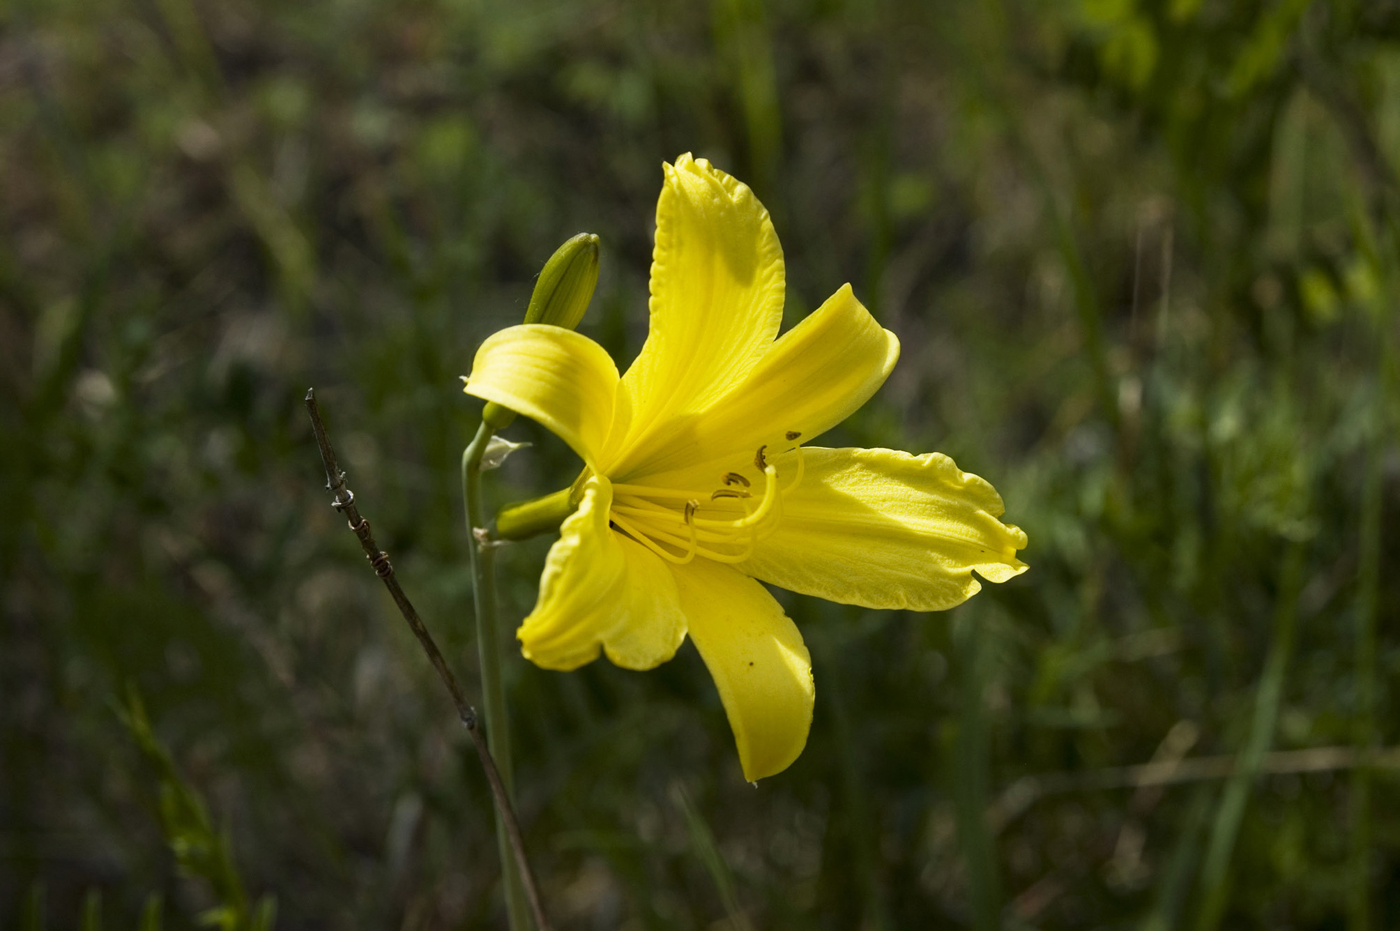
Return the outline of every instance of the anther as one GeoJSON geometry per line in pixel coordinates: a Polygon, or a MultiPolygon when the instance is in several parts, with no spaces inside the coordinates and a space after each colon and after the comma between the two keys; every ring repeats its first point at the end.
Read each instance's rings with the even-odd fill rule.
{"type": "Polygon", "coordinates": [[[725,485],[731,485],[740,484],[746,488],[751,486],[749,480],[740,474],[733,472],[728,472],[723,476],[722,480],[725,485]]]}
{"type": "Polygon", "coordinates": [[[764,454],[766,448],[766,444],[759,447],[755,454],[754,461],[756,468],[760,471],[766,470],[767,464],[764,454]]]}
{"type": "Polygon", "coordinates": [[[692,524],[694,516],[699,506],[699,502],[693,499],[686,502],[684,510],[684,519],[686,524],[692,524]]]}
{"type": "Polygon", "coordinates": [[[798,439],[802,434],[798,431],[786,431],[785,437],[788,441],[792,441],[798,439]]]}
{"type": "Polygon", "coordinates": [[[716,490],[710,495],[712,501],[722,498],[734,498],[739,499],[751,497],[751,493],[744,489],[735,489],[725,488],[716,490]]]}

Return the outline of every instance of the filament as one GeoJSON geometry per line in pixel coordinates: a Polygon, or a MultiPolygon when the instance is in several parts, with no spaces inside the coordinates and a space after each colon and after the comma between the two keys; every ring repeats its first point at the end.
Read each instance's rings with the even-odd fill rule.
{"type": "MultiPolygon", "coordinates": [[[[609,514],[614,527],[672,565],[686,565],[699,556],[721,563],[740,563],[750,558],[756,542],[775,531],[783,516],[783,496],[799,486],[805,475],[805,458],[802,445],[794,444],[789,450],[798,454],[792,476],[785,484],[781,482],[776,464],[766,455],[766,445],[755,451],[753,463],[764,479],[761,496],[748,479],[736,471],[721,474],[720,487],[707,491],[623,483],[613,484],[614,501],[609,514]]],[[[789,441],[800,435],[788,430],[789,441]]]]}

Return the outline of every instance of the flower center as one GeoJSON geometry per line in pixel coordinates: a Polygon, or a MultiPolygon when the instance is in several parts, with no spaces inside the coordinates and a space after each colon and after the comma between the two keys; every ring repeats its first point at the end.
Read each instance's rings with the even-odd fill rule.
{"type": "MultiPolygon", "coordinates": [[[[758,476],[752,481],[736,470],[719,475],[719,485],[711,490],[690,490],[636,484],[614,484],[610,519],[614,527],[669,562],[682,565],[700,556],[719,562],[736,563],[749,559],[756,542],[774,532],[782,516],[782,496],[796,488],[804,475],[804,459],[800,443],[788,448],[798,453],[791,480],[781,484],[777,468],[766,456],[767,446],[759,447],[752,462],[758,476]]],[[[796,440],[801,434],[792,430],[785,433],[788,441],[796,440]]]]}

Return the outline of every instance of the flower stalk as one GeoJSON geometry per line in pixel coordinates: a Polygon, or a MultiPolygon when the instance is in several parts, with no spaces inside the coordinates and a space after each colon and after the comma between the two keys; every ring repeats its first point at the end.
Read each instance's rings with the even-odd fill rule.
{"type": "MultiPolygon", "coordinates": [[[[483,709],[489,750],[496,763],[507,796],[513,805],[513,767],[506,700],[501,674],[501,648],[497,620],[494,569],[494,545],[487,539],[480,490],[481,461],[495,429],[484,420],[474,438],[464,451],[462,462],[462,480],[473,585],[478,651],[483,693],[483,709]]],[[[529,931],[528,906],[520,873],[513,858],[500,808],[496,812],[497,839],[510,927],[511,931],[529,931]]]]}
{"type": "MultiPolygon", "coordinates": [[[[479,660],[488,746],[496,762],[507,798],[513,803],[513,768],[506,699],[501,674],[502,651],[497,620],[494,569],[494,542],[489,537],[481,501],[480,476],[484,468],[496,468],[512,448],[489,450],[494,434],[512,425],[517,413],[508,405],[492,401],[485,405],[479,430],[462,455],[462,482],[473,584],[479,660]]],[[[537,281],[525,317],[525,324],[540,324],[572,331],[584,315],[598,280],[599,236],[582,232],[563,243],[546,263],[537,281]]],[[[510,931],[530,931],[528,905],[533,904],[534,894],[528,901],[521,871],[511,855],[510,841],[498,807],[496,826],[510,931]]],[[[546,507],[527,507],[513,515],[525,519],[521,535],[506,535],[505,539],[521,539],[558,527],[574,505],[566,488],[562,501],[548,495],[546,507]]],[[[523,524],[506,515],[507,528],[523,524]]],[[[536,910],[537,922],[542,913],[536,910]]]]}

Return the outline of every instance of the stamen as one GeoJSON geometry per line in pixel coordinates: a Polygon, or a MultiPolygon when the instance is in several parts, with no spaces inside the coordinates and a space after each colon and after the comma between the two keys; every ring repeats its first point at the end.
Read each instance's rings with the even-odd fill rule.
{"type": "Polygon", "coordinates": [[[615,483],[612,487],[615,498],[622,495],[630,495],[644,497],[686,499],[703,498],[709,491],[662,488],[653,486],[615,483]]]}
{"type": "MultiPolygon", "coordinates": [[[[672,508],[628,496],[623,503],[615,502],[612,509],[620,512],[649,520],[663,520],[672,524],[684,522],[683,515],[672,508]]],[[[722,520],[697,517],[692,518],[693,523],[702,528],[711,528],[726,529],[732,526],[733,521],[729,519],[722,520]]],[[[748,509],[743,507],[742,502],[735,502],[741,504],[741,514],[747,517],[748,509]]],[[[726,511],[721,511],[721,513],[733,513],[726,511]]]]}
{"type": "Polygon", "coordinates": [[[737,563],[745,561],[751,557],[754,548],[755,536],[754,532],[750,530],[744,534],[742,547],[738,553],[723,553],[702,547],[697,549],[697,554],[716,562],[727,563],[737,563]]]}
{"type": "MultiPolygon", "coordinates": [[[[682,514],[672,511],[658,513],[625,506],[615,506],[611,513],[619,514],[632,525],[650,535],[673,534],[680,545],[686,539],[668,528],[686,525],[682,514]]],[[[694,518],[689,522],[695,529],[697,540],[702,543],[724,544],[732,542],[735,535],[732,521],[719,521],[694,518]]]]}
{"type": "MultiPolygon", "coordinates": [[[[737,553],[724,553],[708,547],[697,545],[695,554],[714,561],[729,563],[741,562],[749,558],[752,554],[755,536],[753,530],[747,530],[741,539],[743,548],[737,553]]],[[[682,541],[677,535],[664,531],[657,531],[657,536],[667,543],[678,546],[682,545],[682,541]]],[[[740,541],[721,541],[734,545],[739,545],[740,541]]]]}
{"type": "MultiPolygon", "coordinates": [[[[755,502],[750,480],[737,472],[726,472],[720,477],[724,486],[708,492],[643,485],[613,484],[615,497],[609,514],[615,529],[628,536],[671,564],[684,565],[701,556],[720,563],[740,563],[750,558],[757,542],[774,532],[781,521],[784,495],[798,486],[805,476],[805,452],[800,444],[783,451],[798,453],[791,480],[780,482],[777,465],[769,462],[766,444],[754,452],[754,464],[763,474],[762,498],[755,502]],[[698,516],[703,504],[710,517],[698,516]]],[[[796,431],[787,431],[789,442],[802,436],[796,431]]]]}
{"type": "Polygon", "coordinates": [[[801,483],[805,473],[805,462],[804,447],[799,445],[794,448],[797,454],[797,465],[794,478],[784,491],[791,492],[801,483]]]}
{"type": "Polygon", "coordinates": [[[780,497],[778,488],[776,468],[770,465],[765,465],[764,471],[767,478],[765,483],[764,494],[759,506],[756,510],[742,519],[732,522],[731,526],[738,528],[751,527],[763,521],[776,506],[781,515],[780,497]]]}
{"type": "Polygon", "coordinates": [[[802,434],[798,431],[786,431],[785,437],[788,441],[792,441],[798,439],[802,434]]]}
{"type": "Polygon", "coordinates": [[[642,532],[628,521],[616,514],[615,509],[611,516],[612,520],[634,539],[662,558],[674,564],[681,565],[687,564],[693,560],[698,550],[693,541],[688,547],[685,557],[680,557],[668,552],[651,539],[651,535],[642,532]]]}
{"type": "MultiPolygon", "coordinates": [[[[645,532],[624,518],[618,524],[626,533],[672,564],[685,564],[693,559],[692,555],[680,557],[667,551],[658,545],[657,540],[667,545],[686,549],[688,555],[693,544],[695,554],[718,562],[731,563],[742,562],[752,556],[755,534],[751,529],[742,536],[742,549],[737,553],[723,553],[658,527],[651,526],[645,532]]],[[[733,535],[701,532],[706,538],[713,537],[713,542],[724,544],[739,545],[739,541],[732,540],[733,535]]]]}
{"type": "Polygon", "coordinates": [[[639,515],[672,518],[677,518],[674,508],[655,502],[629,496],[625,499],[619,498],[614,500],[613,508],[620,508],[625,512],[633,512],[639,515]],[[621,503],[624,499],[626,504],[621,503]]]}
{"type": "Polygon", "coordinates": [[[687,551],[686,562],[692,561],[699,551],[697,532],[694,522],[694,514],[699,505],[698,501],[691,500],[686,502],[685,513],[685,521],[688,531],[687,551]]]}

